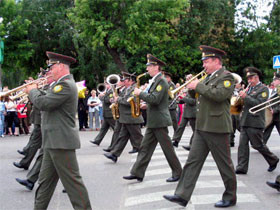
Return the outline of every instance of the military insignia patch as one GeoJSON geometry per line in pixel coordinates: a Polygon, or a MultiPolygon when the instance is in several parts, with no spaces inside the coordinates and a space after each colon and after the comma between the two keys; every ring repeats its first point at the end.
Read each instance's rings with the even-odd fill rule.
{"type": "Polygon", "coordinates": [[[226,88],[231,86],[231,82],[229,80],[225,80],[227,81],[224,81],[224,85],[226,88]]]}
{"type": "Polygon", "coordinates": [[[159,84],[156,88],[156,89],[159,93],[162,89],[162,86],[160,85],[159,84]]]}
{"type": "Polygon", "coordinates": [[[111,99],[113,96],[112,92],[109,96],[111,99]]]}
{"type": "Polygon", "coordinates": [[[62,85],[57,85],[53,88],[53,92],[56,93],[60,92],[63,88],[62,85]]]}
{"type": "Polygon", "coordinates": [[[267,97],[267,93],[266,92],[262,92],[262,96],[263,98],[267,97]]]}

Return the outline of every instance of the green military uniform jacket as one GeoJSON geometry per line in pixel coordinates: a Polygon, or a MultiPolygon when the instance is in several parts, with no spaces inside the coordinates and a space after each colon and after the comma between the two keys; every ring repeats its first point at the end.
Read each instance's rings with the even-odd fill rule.
{"type": "Polygon", "coordinates": [[[253,107],[266,101],[268,97],[269,93],[269,91],[267,87],[263,84],[262,83],[258,83],[257,85],[247,92],[247,96],[244,99],[244,103],[243,110],[241,114],[240,126],[245,126],[257,128],[264,128],[265,126],[265,110],[259,112],[255,114],[253,114],[249,113],[249,109],[253,107]]]}
{"type": "Polygon", "coordinates": [[[129,102],[127,102],[127,99],[133,96],[133,92],[135,87],[135,85],[129,87],[124,90],[122,96],[119,97],[118,100],[120,115],[119,122],[125,124],[140,124],[144,122],[142,115],[136,118],[133,118],[131,112],[131,107],[129,102]]]}
{"type": "Polygon", "coordinates": [[[188,91],[187,95],[182,99],[179,102],[180,104],[183,103],[185,104],[184,107],[183,117],[186,118],[196,118],[196,106],[195,91],[188,91]]]}
{"type": "Polygon", "coordinates": [[[40,110],[33,105],[32,104],[32,109],[30,113],[30,119],[32,124],[36,124],[40,125],[41,123],[41,114],[40,110]]]}
{"type": "MultiPolygon", "coordinates": [[[[169,110],[173,110],[177,108],[177,103],[176,102],[174,103],[170,106],[170,104],[173,102],[174,98],[173,100],[170,96],[169,99],[169,110]]],[[[169,85],[168,89],[169,87],[169,91],[171,91],[175,89],[176,89],[176,87],[174,83],[173,82],[169,82],[168,85],[169,85]]]]}
{"type": "Polygon", "coordinates": [[[234,79],[230,72],[223,67],[214,73],[214,75],[211,75],[210,79],[205,79],[201,82],[197,84],[195,91],[199,94],[197,101],[196,129],[202,131],[220,133],[231,133],[233,129],[232,128],[232,124],[230,112],[230,100],[233,93],[234,87],[234,79]],[[203,106],[200,105],[203,104],[203,106]]]}
{"type": "Polygon", "coordinates": [[[151,86],[148,92],[141,92],[139,96],[140,98],[146,102],[147,102],[147,128],[159,128],[166,127],[170,125],[172,125],[170,114],[168,107],[169,104],[168,99],[169,98],[168,91],[168,84],[165,78],[164,79],[161,73],[160,74],[156,76],[154,83],[151,86]]]}
{"type": "Polygon", "coordinates": [[[78,133],[76,129],[75,122],[75,117],[77,106],[78,101],[78,97],[77,88],[74,80],[72,75],[66,75],[56,82],[52,87],[48,89],[46,95],[43,95],[39,90],[35,89],[31,90],[29,94],[29,98],[36,108],[42,111],[42,127],[43,145],[42,143],[44,149],[75,149],[80,148],[80,142],[78,133]]]}
{"type": "Polygon", "coordinates": [[[113,93],[112,89],[108,90],[107,90],[104,96],[99,99],[102,101],[103,113],[103,117],[106,118],[113,118],[112,111],[110,107],[111,103],[111,101],[113,98],[113,93]]]}

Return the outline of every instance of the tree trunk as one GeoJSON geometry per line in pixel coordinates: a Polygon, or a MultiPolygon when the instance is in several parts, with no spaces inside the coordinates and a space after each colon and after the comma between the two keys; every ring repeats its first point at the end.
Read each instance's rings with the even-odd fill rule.
{"type": "Polygon", "coordinates": [[[109,53],[112,57],[115,63],[118,67],[120,69],[120,73],[122,71],[128,72],[127,71],[125,67],[125,65],[122,61],[120,57],[120,54],[118,53],[116,48],[111,48],[109,45],[107,38],[105,39],[105,43],[106,49],[107,49],[109,53]]]}

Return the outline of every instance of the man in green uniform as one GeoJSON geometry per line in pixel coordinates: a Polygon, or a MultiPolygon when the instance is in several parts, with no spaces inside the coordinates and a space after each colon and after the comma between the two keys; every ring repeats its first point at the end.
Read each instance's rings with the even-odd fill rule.
{"type": "MultiPolygon", "coordinates": [[[[173,126],[174,133],[176,132],[178,128],[177,113],[177,103],[172,100],[175,100],[170,97],[169,98],[169,110],[172,122],[172,126],[173,126]]],[[[176,89],[176,87],[174,83],[172,81],[172,77],[171,73],[163,71],[164,76],[168,83],[169,87],[168,86],[169,91],[171,91],[175,89],[176,89]]]]}
{"type": "MultiPolygon", "coordinates": [[[[272,123],[266,127],[264,131],[263,140],[264,144],[267,144],[267,142],[271,134],[274,127],[276,127],[277,130],[279,135],[280,135],[280,105],[279,103],[273,106],[269,109],[272,113],[272,123]]],[[[280,74],[276,74],[273,79],[273,86],[275,87],[271,94],[270,100],[271,99],[272,99],[278,96],[279,96],[277,92],[278,92],[277,87],[279,87],[280,83],[280,74]]],[[[276,99],[272,102],[275,102],[279,99],[276,99]]]]}
{"type": "MultiPolygon", "coordinates": [[[[98,146],[99,146],[101,142],[106,134],[110,127],[114,130],[115,125],[115,121],[113,118],[112,111],[110,107],[111,103],[113,99],[113,92],[111,86],[107,83],[105,82],[106,87],[106,91],[104,94],[100,94],[100,100],[102,101],[103,113],[103,117],[104,119],[100,130],[98,134],[93,141],[89,141],[92,143],[98,146]]],[[[113,135],[112,140],[116,138],[118,137],[113,135]]]]}
{"type": "Polygon", "coordinates": [[[72,75],[70,75],[70,64],[76,61],[74,58],[51,52],[46,52],[49,59],[48,63],[51,74],[55,82],[52,88],[48,89],[45,95],[38,90],[36,84],[27,86],[26,90],[33,105],[42,111],[42,122],[43,150],[44,148],[43,160],[39,177],[39,186],[36,192],[34,210],[47,209],[50,200],[56,187],[58,180],[60,179],[68,195],[74,209],[91,209],[91,207],[87,191],[80,176],[78,164],[76,156],[76,149],[80,148],[80,142],[78,134],[75,124],[75,116],[77,107],[78,97],[77,88],[72,75]]]}
{"type": "Polygon", "coordinates": [[[122,125],[120,133],[115,146],[111,152],[103,155],[108,158],[115,162],[116,162],[118,157],[120,156],[124,149],[129,139],[130,139],[133,145],[133,149],[137,152],[138,152],[143,136],[141,132],[141,125],[144,121],[142,115],[136,118],[133,118],[131,112],[131,108],[130,104],[127,100],[129,99],[127,98],[133,97],[133,93],[135,86],[135,81],[136,77],[134,74],[130,74],[125,72],[123,72],[124,82],[124,84],[126,88],[123,96],[119,95],[120,96],[116,99],[118,103],[119,107],[120,116],[119,121],[122,125]]]}
{"type": "MultiPolygon", "coordinates": [[[[108,148],[102,150],[106,152],[110,152],[115,146],[117,142],[118,137],[120,133],[122,125],[119,121],[119,119],[116,119],[115,121],[114,132],[112,137],[111,142],[108,148]]],[[[122,75],[118,75],[120,76],[120,80],[117,86],[118,90],[116,91],[118,91],[118,95],[121,96],[123,95],[125,91],[124,80],[123,76],[122,75]]]]}
{"type": "Polygon", "coordinates": [[[145,175],[146,168],[147,168],[156,147],[159,142],[165,156],[167,160],[172,171],[172,176],[166,180],[169,182],[173,182],[178,181],[182,170],[181,165],[177,157],[170,138],[168,135],[168,126],[172,124],[170,114],[168,108],[168,97],[169,99],[168,90],[168,84],[166,80],[163,76],[161,72],[161,68],[167,64],[155,57],[150,54],[147,55],[148,61],[147,66],[147,70],[149,74],[152,78],[149,83],[148,92],[143,91],[137,88],[134,89],[134,94],[147,103],[147,128],[138,153],[137,159],[132,168],[129,176],[124,176],[123,178],[128,180],[137,179],[138,181],[142,181],[145,175]]]}
{"type": "Polygon", "coordinates": [[[240,124],[241,128],[240,138],[238,150],[238,163],[236,167],[236,174],[246,174],[248,170],[249,160],[249,142],[251,143],[252,147],[260,152],[268,163],[269,165],[268,171],[271,172],[276,168],[279,161],[279,158],[271,152],[268,148],[263,142],[263,132],[265,125],[265,109],[255,114],[250,114],[249,109],[266,101],[269,93],[268,89],[265,85],[260,82],[261,71],[254,67],[246,67],[245,71],[249,87],[246,92],[245,90],[239,92],[240,97],[243,98],[244,102],[243,110],[241,114],[240,124]]]}
{"type": "MultiPolygon", "coordinates": [[[[178,147],[178,145],[181,139],[184,132],[186,126],[189,121],[192,131],[194,132],[195,128],[196,114],[196,104],[195,93],[193,90],[189,90],[184,98],[179,101],[179,104],[184,104],[184,108],[182,120],[177,130],[174,134],[172,139],[173,143],[173,146],[178,147]]],[[[192,143],[194,133],[191,134],[193,135],[191,136],[189,146],[183,146],[184,149],[189,150],[192,143]]]]}
{"type": "Polygon", "coordinates": [[[28,143],[26,147],[21,151],[18,150],[19,153],[25,155],[24,158],[22,158],[20,162],[14,162],[13,165],[19,168],[22,168],[26,170],[28,169],[32,161],[38,150],[39,149],[41,148],[42,143],[41,124],[41,117],[40,110],[38,110],[34,105],[32,108],[31,115],[30,119],[34,126],[34,128],[32,132],[28,143]]]}
{"type": "Polygon", "coordinates": [[[236,186],[237,188],[236,178],[230,152],[229,135],[232,131],[231,117],[229,112],[230,106],[230,101],[234,87],[234,79],[230,72],[225,69],[222,65],[222,58],[226,53],[219,49],[203,45],[201,45],[203,67],[208,75],[207,78],[200,82],[198,79],[194,79],[186,88],[194,90],[199,94],[197,101],[196,129],[190,152],[182,174],[174,195],[164,195],[165,199],[183,206],[186,206],[190,199],[203,165],[209,153],[211,153],[217,165],[223,180],[225,188],[222,199],[215,204],[215,207],[228,207],[236,204],[236,186]]]}

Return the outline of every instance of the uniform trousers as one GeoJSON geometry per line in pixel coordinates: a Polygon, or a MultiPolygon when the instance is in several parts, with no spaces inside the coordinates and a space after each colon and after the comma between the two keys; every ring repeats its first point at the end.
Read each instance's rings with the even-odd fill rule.
{"type": "Polygon", "coordinates": [[[236,181],[236,177],[231,157],[229,142],[229,134],[223,133],[216,133],[200,131],[196,130],[195,132],[191,150],[190,150],[188,158],[183,170],[182,174],[176,189],[175,194],[187,201],[190,200],[198,178],[204,163],[210,151],[216,163],[221,176],[224,183],[225,190],[221,199],[231,201],[236,201],[236,189],[237,185],[236,181]]]}
{"type": "MultiPolygon", "coordinates": [[[[196,118],[182,118],[181,122],[178,128],[174,134],[172,140],[177,142],[179,143],[181,139],[184,132],[186,126],[189,121],[192,130],[194,133],[195,128],[195,124],[196,118]]],[[[192,143],[193,135],[193,133],[190,140],[190,144],[192,143]]]]}
{"type": "Polygon", "coordinates": [[[122,125],[119,121],[120,120],[116,120],[115,122],[114,131],[111,141],[110,146],[106,149],[110,150],[114,150],[112,149],[116,146],[117,142],[121,129],[122,125]]]}
{"type": "Polygon", "coordinates": [[[247,173],[249,164],[249,154],[250,156],[249,142],[251,143],[252,147],[260,152],[268,163],[269,165],[273,165],[274,164],[279,160],[277,156],[273,154],[263,142],[263,129],[261,128],[245,127],[241,127],[240,139],[239,143],[238,152],[238,165],[236,166],[236,170],[241,171],[247,173]]]}
{"type": "Polygon", "coordinates": [[[91,207],[86,187],[85,187],[81,177],[79,171],[78,163],[76,157],[76,153],[74,149],[70,150],[64,149],[44,149],[43,160],[39,177],[39,186],[36,191],[35,198],[35,205],[34,209],[37,210],[47,209],[49,203],[57,184],[58,180],[60,179],[66,191],[69,198],[74,209],[87,209],[85,210],[91,209],[91,207]]]}
{"type": "Polygon", "coordinates": [[[169,109],[170,114],[172,122],[173,130],[174,128],[174,133],[177,131],[178,127],[177,112],[177,110],[175,109],[169,109]]]}
{"type": "Polygon", "coordinates": [[[141,125],[139,124],[122,124],[122,128],[121,129],[120,134],[117,140],[117,143],[114,148],[110,153],[118,157],[119,157],[123,151],[129,139],[131,140],[131,144],[133,141],[133,148],[138,149],[140,148],[140,146],[143,136],[141,132],[141,125]]]}
{"type": "Polygon", "coordinates": [[[27,176],[27,180],[33,183],[37,182],[37,181],[39,177],[40,169],[42,164],[43,156],[43,149],[41,148],[34,164],[30,171],[28,172],[27,176]]]}
{"type": "Polygon", "coordinates": [[[271,135],[272,131],[274,127],[274,125],[277,129],[279,136],[280,134],[280,121],[277,120],[277,121],[272,120],[274,121],[266,128],[265,128],[263,136],[263,140],[264,144],[267,144],[267,142],[269,138],[271,135]]]}
{"type": "Polygon", "coordinates": [[[233,128],[233,133],[230,134],[230,143],[233,144],[235,143],[235,134],[236,130],[240,131],[240,115],[231,115],[232,122],[233,128]]]}
{"type": "Polygon", "coordinates": [[[104,117],[103,124],[102,122],[101,128],[97,136],[96,136],[94,141],[99,144],[100,144],[110,127],[113,129],[114,129],[115,125],[115,120],[112,118],[108,118],[104,117]]]}
{"type": "Polygon", "coordinates": [[[167,127],[164,127],[160,128],[147,128],[143,139],[141,143],[139,153],[138,151],[137,159],[133,166],[131,170],[131,174],[136,176],[140,178],[142,178],[145,176],[145,172],[152,157],[154,151],[158,143],[159,143],[167,160],[170,167],[172,171],[172,177],[180,177],[182,170],[181,164],[180,163],[176,154],[170,138],[168,135],[168,129],[167,127]]]}
{"type": "Polygon", "coordinates": [[[39,149],[41,148],[42,142],[41,125],[39,124],[34,124],[34,128],[31,134],[28,145],[27,149],[24,150],[25,156],[20,162],[21,165],[28,168],[30,165],[32,161],[38,150],[39,149]]]}

